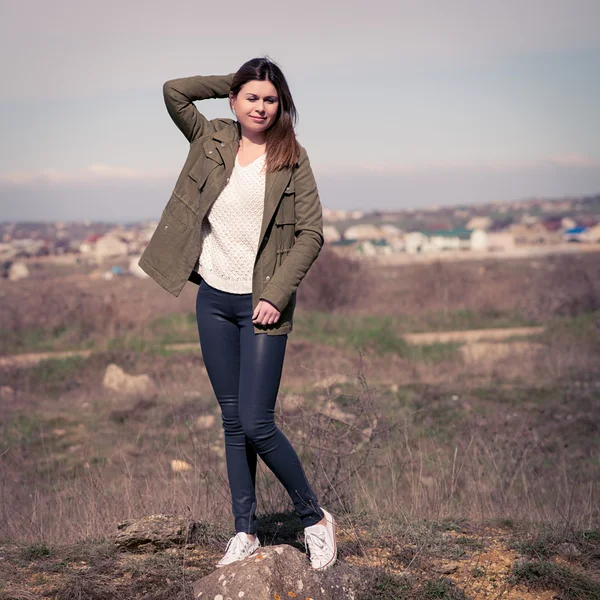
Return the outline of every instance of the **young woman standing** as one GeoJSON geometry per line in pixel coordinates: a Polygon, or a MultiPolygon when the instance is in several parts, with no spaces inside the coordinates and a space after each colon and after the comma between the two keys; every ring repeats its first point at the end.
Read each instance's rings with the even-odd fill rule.
{"type": "Polygon", "coordinates": [[[194,147],[202,146],[189,160],[159,227],[162,238],[149,242],[155,247],[145,252],[139,264],[171,293],[178,294],[189,272],[183,268],[176,277],[167,273],[167,263],[159,264],[159,247],[173,246],[173,226],[179,229],[179,238],[200,223],[199,244],[185,243],[179,251],[189,256],[191,247],[201,247],[189,279],[199,283],[196,304],[197,323],[204,363],[222,414],[227,465],[236,535],[229,540],[219,567],[247,557],[261,546],[257,536],[255,479],[258,455],[285,487],[304,526],[305,540],[313,569],[325,569],[334,564],[337,555],[334,517],[320,505],[293,447],[273,419],[288,335],[291,330],[296,289],[323,245],[321,204],[306,152],[297,142],[294,130],[297,112],[282,70],[268,58],[255,58],[245,63],[236,73],[224,76],[191,77],[167,81],[164,87],[166,105],[173,119],[194,147]],[[235,119],[207,120],[197,109],[192,100],[228,97],[235,119]],[[190,177],[200,193],[197,206],[187,188],[190,177]]]}

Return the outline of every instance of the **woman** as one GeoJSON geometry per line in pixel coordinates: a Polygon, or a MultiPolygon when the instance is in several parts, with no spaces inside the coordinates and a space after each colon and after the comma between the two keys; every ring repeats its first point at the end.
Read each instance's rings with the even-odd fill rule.
{"type": "Polygon", "coordinates": [[[222,414],[228,474],[236,533],[229,541],[218,567],[246,558],[261,546],[257,535],[255,481],[258,454],[286,488],[304,526],[305,540],[313,569],[328,569],[336,560],[335,519],[319,504],[294,449],[274,421],[274,411],[298,286],[323,245],[321,204],[306,152],[297,142],[294,131],[297,111],[281,68],[267,58],[255,58],[245,63],[235,74],[175,79],[164,83],[164,94],[168,112],[190,142],[190,154],[157,229],[140,260],[140,266],[166,289],[176,296],[188,279],[199,283],[196,304],[197,323],[204,362],[222,414]],[[194,107],[193,100],[228,97],[235,119],[207,119],[194,107]]]}

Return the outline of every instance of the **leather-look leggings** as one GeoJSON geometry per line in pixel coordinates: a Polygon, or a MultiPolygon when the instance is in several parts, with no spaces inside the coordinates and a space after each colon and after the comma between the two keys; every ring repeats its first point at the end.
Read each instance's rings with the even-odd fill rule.
{"type": "Polygon", "coordinates": [[[256,508],[255,479],[258,454],[287,490],[304,527],[317,524],[324,516],[306,476],[298,456],[287,438],[276,425],[274,419],[275,405],[280,383],[288,335],[255,334],[252,319],[252,294],[232,294],[212,287],[202,280],[197,293],[196,312],[201,348],[207,372],[220,407],[224,432],[227,469],[232,498],[232,507],[236,532],[256,533],[256,508]]]}

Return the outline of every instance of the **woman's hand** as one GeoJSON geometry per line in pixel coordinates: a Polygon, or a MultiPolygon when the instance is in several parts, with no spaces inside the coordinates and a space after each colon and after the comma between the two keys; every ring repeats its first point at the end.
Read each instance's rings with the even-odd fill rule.
{"type": "Polygon", "coordinates": [[[261,299],[255,309],[252,318],[254,324],[269,325],[278,321],[280,316],[280,311],[272,304],[265,300],[261,299]]]}

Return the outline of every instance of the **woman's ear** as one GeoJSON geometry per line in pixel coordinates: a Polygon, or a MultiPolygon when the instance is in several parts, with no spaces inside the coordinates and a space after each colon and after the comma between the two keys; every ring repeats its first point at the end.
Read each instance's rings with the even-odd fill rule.
{"type": "Polygon", "coordinates": [[[231,92],[229,92],[229,101],[230,107],[233,112],[235,112],[235,97],[233,93],[231,92]]]}

